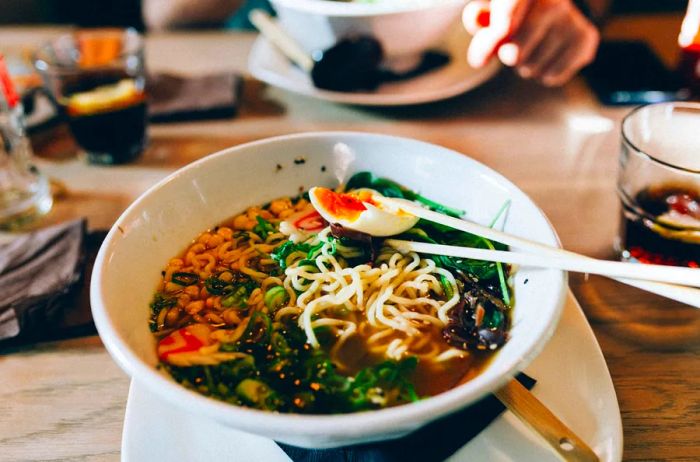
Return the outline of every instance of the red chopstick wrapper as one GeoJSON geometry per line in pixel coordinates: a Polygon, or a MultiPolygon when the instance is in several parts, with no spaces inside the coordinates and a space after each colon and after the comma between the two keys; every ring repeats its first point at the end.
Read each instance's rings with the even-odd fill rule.
{"type": "Polygon", "coordinates": [[[19,101],[19,97],[14,87],[14,85],[10,77],[5,61],[4,56],[0,53],[0,86],[4,97],[8,104],[9,108],[14,108],[19,101]]]}

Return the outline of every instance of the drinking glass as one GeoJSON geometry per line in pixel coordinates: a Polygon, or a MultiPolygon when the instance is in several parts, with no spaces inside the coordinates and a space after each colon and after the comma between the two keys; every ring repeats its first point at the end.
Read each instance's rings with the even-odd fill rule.
{"type": "Polygon", "coordinates": [[[35,55],[34,63],[60,112],[67,120],[71,131],[78,144],[86,151],[89,162],[100,164],[123,164],[134,160],[143,152],[146,142],[147,109],[146,105],[143,37],[134,29],[95,29],[78,31],[58,37],[42,46],[35,55]]]}
{"type": "Polygon", "coordinates": [[[622,259],[650,263],[697,267],[700,263],[700,103],[669,102],[643,106],[632,111],[622,122],[622,144],[617,188],[622,204],[621,230],[616,245],[622,259]]]}
{"type": "Polygon", "coordinates": [[[34,219],[46,213],[51,209],[53,202],[48,180],[32,163],[31,147],[24,133],[23,109],[20,102],[12,106],[0,90],[0,229],[12,231],[18,230],[34,219]]]}

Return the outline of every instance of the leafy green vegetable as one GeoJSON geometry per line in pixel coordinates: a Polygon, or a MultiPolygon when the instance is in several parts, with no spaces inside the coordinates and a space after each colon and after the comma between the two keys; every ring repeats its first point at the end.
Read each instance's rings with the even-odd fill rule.
{"type": "Polygon", "coordinates": [[[162,293],[156,293],[153,300],[150,305],[151,310],[153,315],[158,315],[161,310],[165,308],[169,308],[177,304],[177,299],[173,297],[168,296],[162,293]]]}
{"type": "Polygon", "coordinates": [[[177,381],[206,395],[235,404],[270,410],[310,413],[333,413],[350,412],[380,408],[390,404],[419,400],[410,382],[410,378],[417,364],[417,359],[412,357],[397,361],[387,361],[361,370],[354,376],[345,376],[338,373],[327,352],[322,349],[315,349],[306,344],[306,337],[302,329],[293,320],[285,324],[272,322],[266,314],[256,311],[252,316],[249,325],[241,339],[231,344],[222,344],[221,351],[235,351],[247,354],[243,358],[225,362],[215,366],[202,366],[180,367],[162,364],[177,381]]]}
{"type": "Polygon", "coordinates": [[[330,243],[331,245],[329,252],[330,255],[335,255],[337,251],[337,238],[329,237],[326,242],[320,242],[314,245],[303,243],[296,243],[287,241],[272,251],[271,255],[272,259],[276,261],[283,271],[292,263],[288,261],[290,256],[295,253],[304,253],[306,257],[299,261],[300,266],[310,265],[316,267],[315,259],[321,252],[321,250],[326,243],[330,243]]]}
{"type": "Polygon", "coordinates": [[[313,259],[321,250],[325,243],[323,242],[319,242],[319,243],[313,246],[309,246],[309,249],[307,253],[306,259],[313,259]]]}
{"type": "Polygon", "coordinates": [[[449,300],[450,299],[454,296],[454,291],[452,286],[449,282],[445,276],[441,275],[440,276],[439,280],[442,288],[445,295],[445,299],[449,300]]]}
{"type": "MultiPolygon", "coordinates": [[[[497,262],[497,269],[499,281],[500,286],[504,303],[509,306],[511,302],[510,296],[502,263],[497,262]]],[[[496,224],[502,215],[508,211],[511,203],[511,201],[507,199],[501,207],[491,222],[490,227],[493,228],[496,224]]],[[[488,243],[491,250],[495,249],[495,246],[489,241],[485,241],[488,243]]]]}
{"type": "Polygon", "coordinates": [[[307,244],[301,243],[295,243],[291,241],[286,241],[280,246],[273,250],[271,254],[272,259],[276,261],[279,265],[282,270],[285,270],[287,267],[287,260],[290,255],[296,252],[300,252],[307,253],[311,250],[311,246],[307,244]]]}
{"type": "Polygon", "coordinates": [[[272,331],[272,321],[268,315],[260,311],[254,311],[248,322],[248,324],[242,336],[245,341],[252,341],[258,343],[268,343],[270,339],[272,331]]]}
{"type": "Polygon", "coordinates": [[[487,310],[482,321],[482,325],[491,329],[501,328],[505,321],[505,317],[502,311],[494,309],[491,310],[487,310]]]}
{"type": "Polygon", "coordinates": [[[274,226],[269,222],[263,218],[259,216],[256,217],[257,223],[253,228],[252,231],[265,240],[269,234],[275,232],[274,226]]]}
{"type": "MultiPolygon", "coordinates": [[[[506,250],[507,246],[476,235],[461,232],[440,224],[420,220],[417,226],[405,233],[404,237],[425,242],[468,247],[506,250]]],[[[457,217],[464,215],[464,211],[451,208],[435,202],[389,179],[376,177],[370,172],[357,172],[347,181],[346,189],[370,188],[387,197],[403,198],[423,203],[433,210],[449,215],[457,217]]],[[[465,272],[485,281],[498,280],[504,302],[510,305],[510,296],[508,290],[505,271],[502,264],[478,260],[441,256],[431,256],[437,265],[453,271],[465,272]]],[[[491,225],[492,228],[510,205],[510,201],[506,201],[498,212],[491,225]]]]}
{"type": "Polygon", "coordinates": [[[152,333],[158,330],[157,319],[160,312],[164,309],[171,308],[177,304],[177,299],[174,297],[168,296],[162,293],[155,293],[154,298],[150,304],[151,314],[149,321],[149,327],[152,333]]]}
{"type": "Polygon", "coordinates": [[[354,174],[348,181],[346,185],[347,190],[366,188],[374,189],[381,194],[387,197],[402,198],[422,203],[431,209],[451,216],[458,217],[463,216],[465,211],[449,207],[431,200],[389,179],[374,176],[371,172],[364,171],[354,174]]]}
{"type": "Polygon", "coordinates": [[[232,306],[236,303],[245,302],[250,294],[258,285],[246,275],[227,270],[211,276],[204,281],[205,287],[210,294],[223,296],[222,302],[229,298],[228,304],[223,306],[232,306]],[[241,287],[245,288],[242,291],[241,287]]]}
{"type": "Polygon", "coordinates": [[[234,276],[233,272],[229,271],[224,271],[224,272],[211,276],[204,281],[205,288],[206,288],[208,293],[215,295],[223,295],[231,291],[233,287],[232,282],[234,276]],[[225,278],[221,277],[225,274],[230,275],[230,278],[225,278]]]}
{"type": "Polygon", "coordinates": [[[396,392],[400,401],[411,402],[419,399],[408,377],[415,369],[417,365],[417,357],[409,357],[399,361],[390,360],[364,369],[359,372],[351,383],[349,393],[351,402],[354,410],[358,410],[370,408],[374,405],[380,407],[391,399],[387,392],[396,392]]]}
{"type": "MultiPolygon", "coordinates": [[[[448,228],[425,220],[420,220],[416,226],[402,235],[401,237],[411,240],[440,244],[479,248],[495,248],[501,250],[508,249],[505,245],[490,241],[482,237],[448,228]]],[[[455,257],[435,255],[431,257],[437,265],[452,271],[459,271],[470,274],[484,281],[495,280],[498,276],[497,264],[491,262],[455,257]]]]}

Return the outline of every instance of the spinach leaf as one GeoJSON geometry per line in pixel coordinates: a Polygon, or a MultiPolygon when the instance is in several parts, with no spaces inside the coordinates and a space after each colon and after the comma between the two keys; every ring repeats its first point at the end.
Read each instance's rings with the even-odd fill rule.
{"type": "Polygon", "coordinates": [[[150,304],[151,312],[153,316],[157,316],[162,309],[173,307],[177,304],[177,299],[169,296],[162,293],[156,293],[153,300],[150,304]]]}
{"type": "Polygon", "coordinates": [[[177,304],[177,299],[174,297],[166,295],[162,293],[156,293],[153,300],[150,304],[151,314],[149,321],[149,328],[151,332],[155,332],[158,330],[157,319],[159,314],[163,309],[167,309],[172,307],[177,304]]]}
{"type": "Polygon", "coordinates": [[[247,354],[243,358],[225,362],[214,366],[200,366],[180,367],[162,364],[178,382],[201,393],[230,403],[271,410],[307,413],[342,413],[380,408],[398,402],[409,402],[419,399],[409,381],[418,361],[413,357],[397,361],[390,360],[362,369],[354,376],[346,376],[339,373],[325,350],[311,348],[306,342],[305,334],[295,321],[281,323],[272,321],[265,313],[255,311],[250,320],[248,327],[239,341],[221,346],[221,351],[235,351],[247,354]]]}
{"type": "MultiPolygon", "coordinates": [[[[499,243],[490,241],[480,236],[459,231],[426,221],[421,219],[416,226],[399,237],[410,240],[448,245],[478,248],[491,248],[490,245],[499,250],[506,250],[507,246],[499,243]]],[[[490,280],[498,277],[498,268],[496,263],[465,258],[434,255],[429,257],[439,266],[452,271],[459,271],[470,274],[482,280],[490,280]]]]}
{"type": "Polygon", "coordinates": [[[255,282],[246,275],[233,271],[227,270],[211,276],[204,281],[205,288],[207,289],[207,292],[214,295],[227,296],[237,291],[240,286],[245,286],[248,295],[257,286],[255,282]]]}
{"type": "Polygon", "coordinates": [[[282,270],[285,270],[287,267],[287,260],[290,255],[296,252],[300,252],[307,253],[311,250],[311,246],[307,244],[301,243],[295,243],[291,241],[286,241],[280,246],[273,250],[271,254],[271,258],[276,261],[282,270]]]}

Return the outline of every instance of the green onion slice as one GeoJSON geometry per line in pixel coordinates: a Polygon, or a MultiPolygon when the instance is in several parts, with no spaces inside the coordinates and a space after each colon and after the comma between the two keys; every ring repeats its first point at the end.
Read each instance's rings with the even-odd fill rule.
{"type": "Polygon", "coordinates": [[[286,303],[289,298],[287,293],[283,286],[276,286],[267,290],[264,296],[264,302],[268,309],[274,310],[280,307],[286,303]]]}

